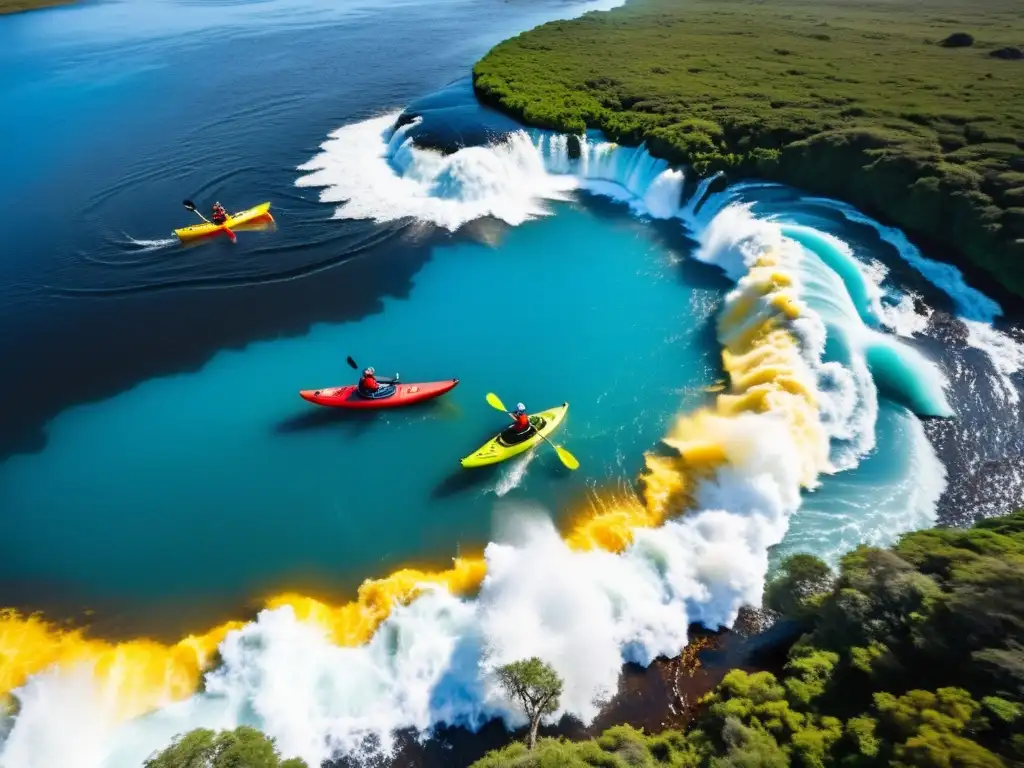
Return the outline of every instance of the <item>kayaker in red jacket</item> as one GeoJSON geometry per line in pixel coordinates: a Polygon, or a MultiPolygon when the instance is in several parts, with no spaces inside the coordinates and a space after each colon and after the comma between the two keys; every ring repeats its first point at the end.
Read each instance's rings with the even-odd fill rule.
{"type": "Polygon", "coordinates": [[[222,224],[228,219],[228,215],[224,207],[219,202],[215,202],[212,211],[212,221],[217,224],[222,224]]]}
{"type": "Polygon", "coordinates": [[[533,429],[530,419],[526,412],[525,404],[521,403],[517,403],[516,410],[509,415],[513,418],[514,423],[512,428],[517,435],[523,435],[533,429]]]}
{"type": "Polygon", "coordinates": [[[393,380],[378,380],[375,375],[375,368],[369,367],[364,370],[359,382],[359,389],[363,394],[372,395],[376,393],[381,389],[381,385],[391,386],[397,383],[399,379],[398,373],[393,380]]]}

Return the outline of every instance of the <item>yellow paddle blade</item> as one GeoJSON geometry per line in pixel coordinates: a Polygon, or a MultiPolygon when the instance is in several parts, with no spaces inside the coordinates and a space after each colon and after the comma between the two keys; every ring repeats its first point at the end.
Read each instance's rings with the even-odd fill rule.
{"type": "Polygon", "coordinates": [[[502,402],[495,393],[488,393],[486,396],[487,403],[497,410],[502,411],[507,413],[507,410],[502,402]]]}
{"type": "Polygon", "coordinates": [[[564,465],[571,470],[575,470],[579,468],[579,462],[569,451],[558,445],[553,445],[558,456],[564,465]]]}

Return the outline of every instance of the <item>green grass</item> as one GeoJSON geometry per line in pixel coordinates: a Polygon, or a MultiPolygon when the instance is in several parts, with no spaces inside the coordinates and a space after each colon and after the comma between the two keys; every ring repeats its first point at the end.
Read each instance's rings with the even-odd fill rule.
{"type": "Polygon", "coordinates": [[[76,0],[0,0],[0,15],[15,13],[43,8],[71,4],[76,0]]]}
{"type": "Polygon", "coordinates": [[[840,197],[905,229],[920,242],[986,270],[1010,290],[1024,296],[1024,62],[990,57],[992,49],[1024,45],[1024,20],[1019,0],[775,0],[632,0],[624,8],[542,26],[497,45],[474,68],[474,84],[481,99],[535,126],[576,133],[587,127],[600,129],[624,145],[646,142],[651,153],[703,173],[725,169],[732,177],[753,176],[790,183],[816,193],[840,197]],[[973,47],[947,48],[937,43],[960,30],[974,36],[973,47]]]}

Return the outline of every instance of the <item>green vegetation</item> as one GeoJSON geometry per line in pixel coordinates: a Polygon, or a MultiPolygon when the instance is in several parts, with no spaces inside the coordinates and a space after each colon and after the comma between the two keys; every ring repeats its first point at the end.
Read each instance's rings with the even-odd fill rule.
{"type": "Polygon", "coordinates": [[[563,683],[552,667],[535,656],[527,660],[518,661],[503,666],[497,670],[497,677],[507,696],[521,705],[529,721],[528,748],[532,750],[535,746],[540,717],[556,712],[559,706],[559,698],[563,689],[563,683]]]}
{"type": "Polygon", "coordinates": [[[1024,296],[1024,63],[1013,58],[1024,40],[1024,17],[1016,0],[689,0],[632,0],[623,8],[539,27],[496,46],[473,70],[479,98],[535,126],[575,133],[598,127],[614,140],[631,146],[645,141],[651,153],[704,174],[717,170],[775,180],[848,201],[906,230],[914,238],[986,271],[1010,290],[1024,296]]]}
{"type": "Polygon", "coordinates": [[[781,678],[766,672],[731,671],[705,701],[691,731],[648,735],[627,726],[614,727],[595,740],[577,743],[542,738],[532,752],[518,743],[487,755],[474,768],[600,767],[605,768],[767,768],[845,766],[852,768],[997,768],[1024,762],[1024,511],[1005,518],[982,522],[970,530],[934,530],[909,534],[892,551],[861,547],[843,559],[838,576],[806,554],[791,558],[766,593],[766,601],[804,622],[808,631],[792,649],[781,678]]]}
{"type": "Polygon", "coordinates": [[[698,765],[696,754],[686,738],[676,731],[650,736],[629,726],[614,726],[593,741],[573,742],[562,739],[545,738],[540,740],[532,753],[521,741],[491,753],[473,764],[473,768],[569,768],[584,768],[588,766],[600,766],[604,768],[647,768],[655,766],[671,766],[679,768],[698,765]]]}
{"type": "Polygon", "coordinates": [[[206,729],[197,729],[178,739],[169,747],[146,761],[143,768],[308,768],[303,760],[296,758],[282,760],[272,740],[257,730],[244,726],[231,731],[216,733],[206,729]]]}
{"type": "Polygon", "coordinates": [[[0,0],[0,15],[39,9],[43,8],[71,4],[76,0],[0,0]]]}

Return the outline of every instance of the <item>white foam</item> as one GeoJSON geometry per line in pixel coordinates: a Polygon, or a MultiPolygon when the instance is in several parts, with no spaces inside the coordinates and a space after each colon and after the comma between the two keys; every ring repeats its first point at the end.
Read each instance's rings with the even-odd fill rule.
{"type": "Polygon", "coordinates": [[[175,245],[180,242],[176,237],[172,238],[154,239],[136,239],[125,233],[124,235],[127,241],[132,247],[133,252],[142,253],[164,249],[175,245]]]}
{"type": "Polygon", "coordinates": [[[963,320],[968,332],[967,343],[985,354],[995,367],[999,385],[996,391],[1001,393],[1008,403],[1016,404],[1019,400],[1018,391],[1010,377],[1024,369],[1024,339],[1018,340],[984,322],[972,320],[963,320]]]}
{"type": "Polygon", "coordinates": [[[500,498],[521,485],[526,476],[529,466],[536,454],[536,450],[530,450],[520,457],[507,462],[502,469],[494,490],[495,495],[500,498]]]}
{"type": "Polygon", "coordinates": [[[919,296],[912,293],[905,293],[900,295],[895,304],[883,304],[881,310],[882,323],[888,328],[898,335],[909,338],[921,333],[927,329],[933,312],[931,308],[921,304],[921,311],[917,310],[919,296]]]}
{"type": "Polygon", "coordinates": [[[507,141],[491,146],[466,148],[446,157],[438,152],[416,148],[403,132],[391,133],[397,113],[339,128],[321,147],[322,152],[298,169],[309,172],[295,182],[299,187],[321,187],[320,201],[341,204],[335,211],[335,218],[366,219],[383,222],[413,218],[453,230],[475,219],[490,215],[514,225],[549,212],[544,201],[564,198],[566,192],[579,186],[573,179],[549,175],[525,132],[516,133],[507,141]]]}

